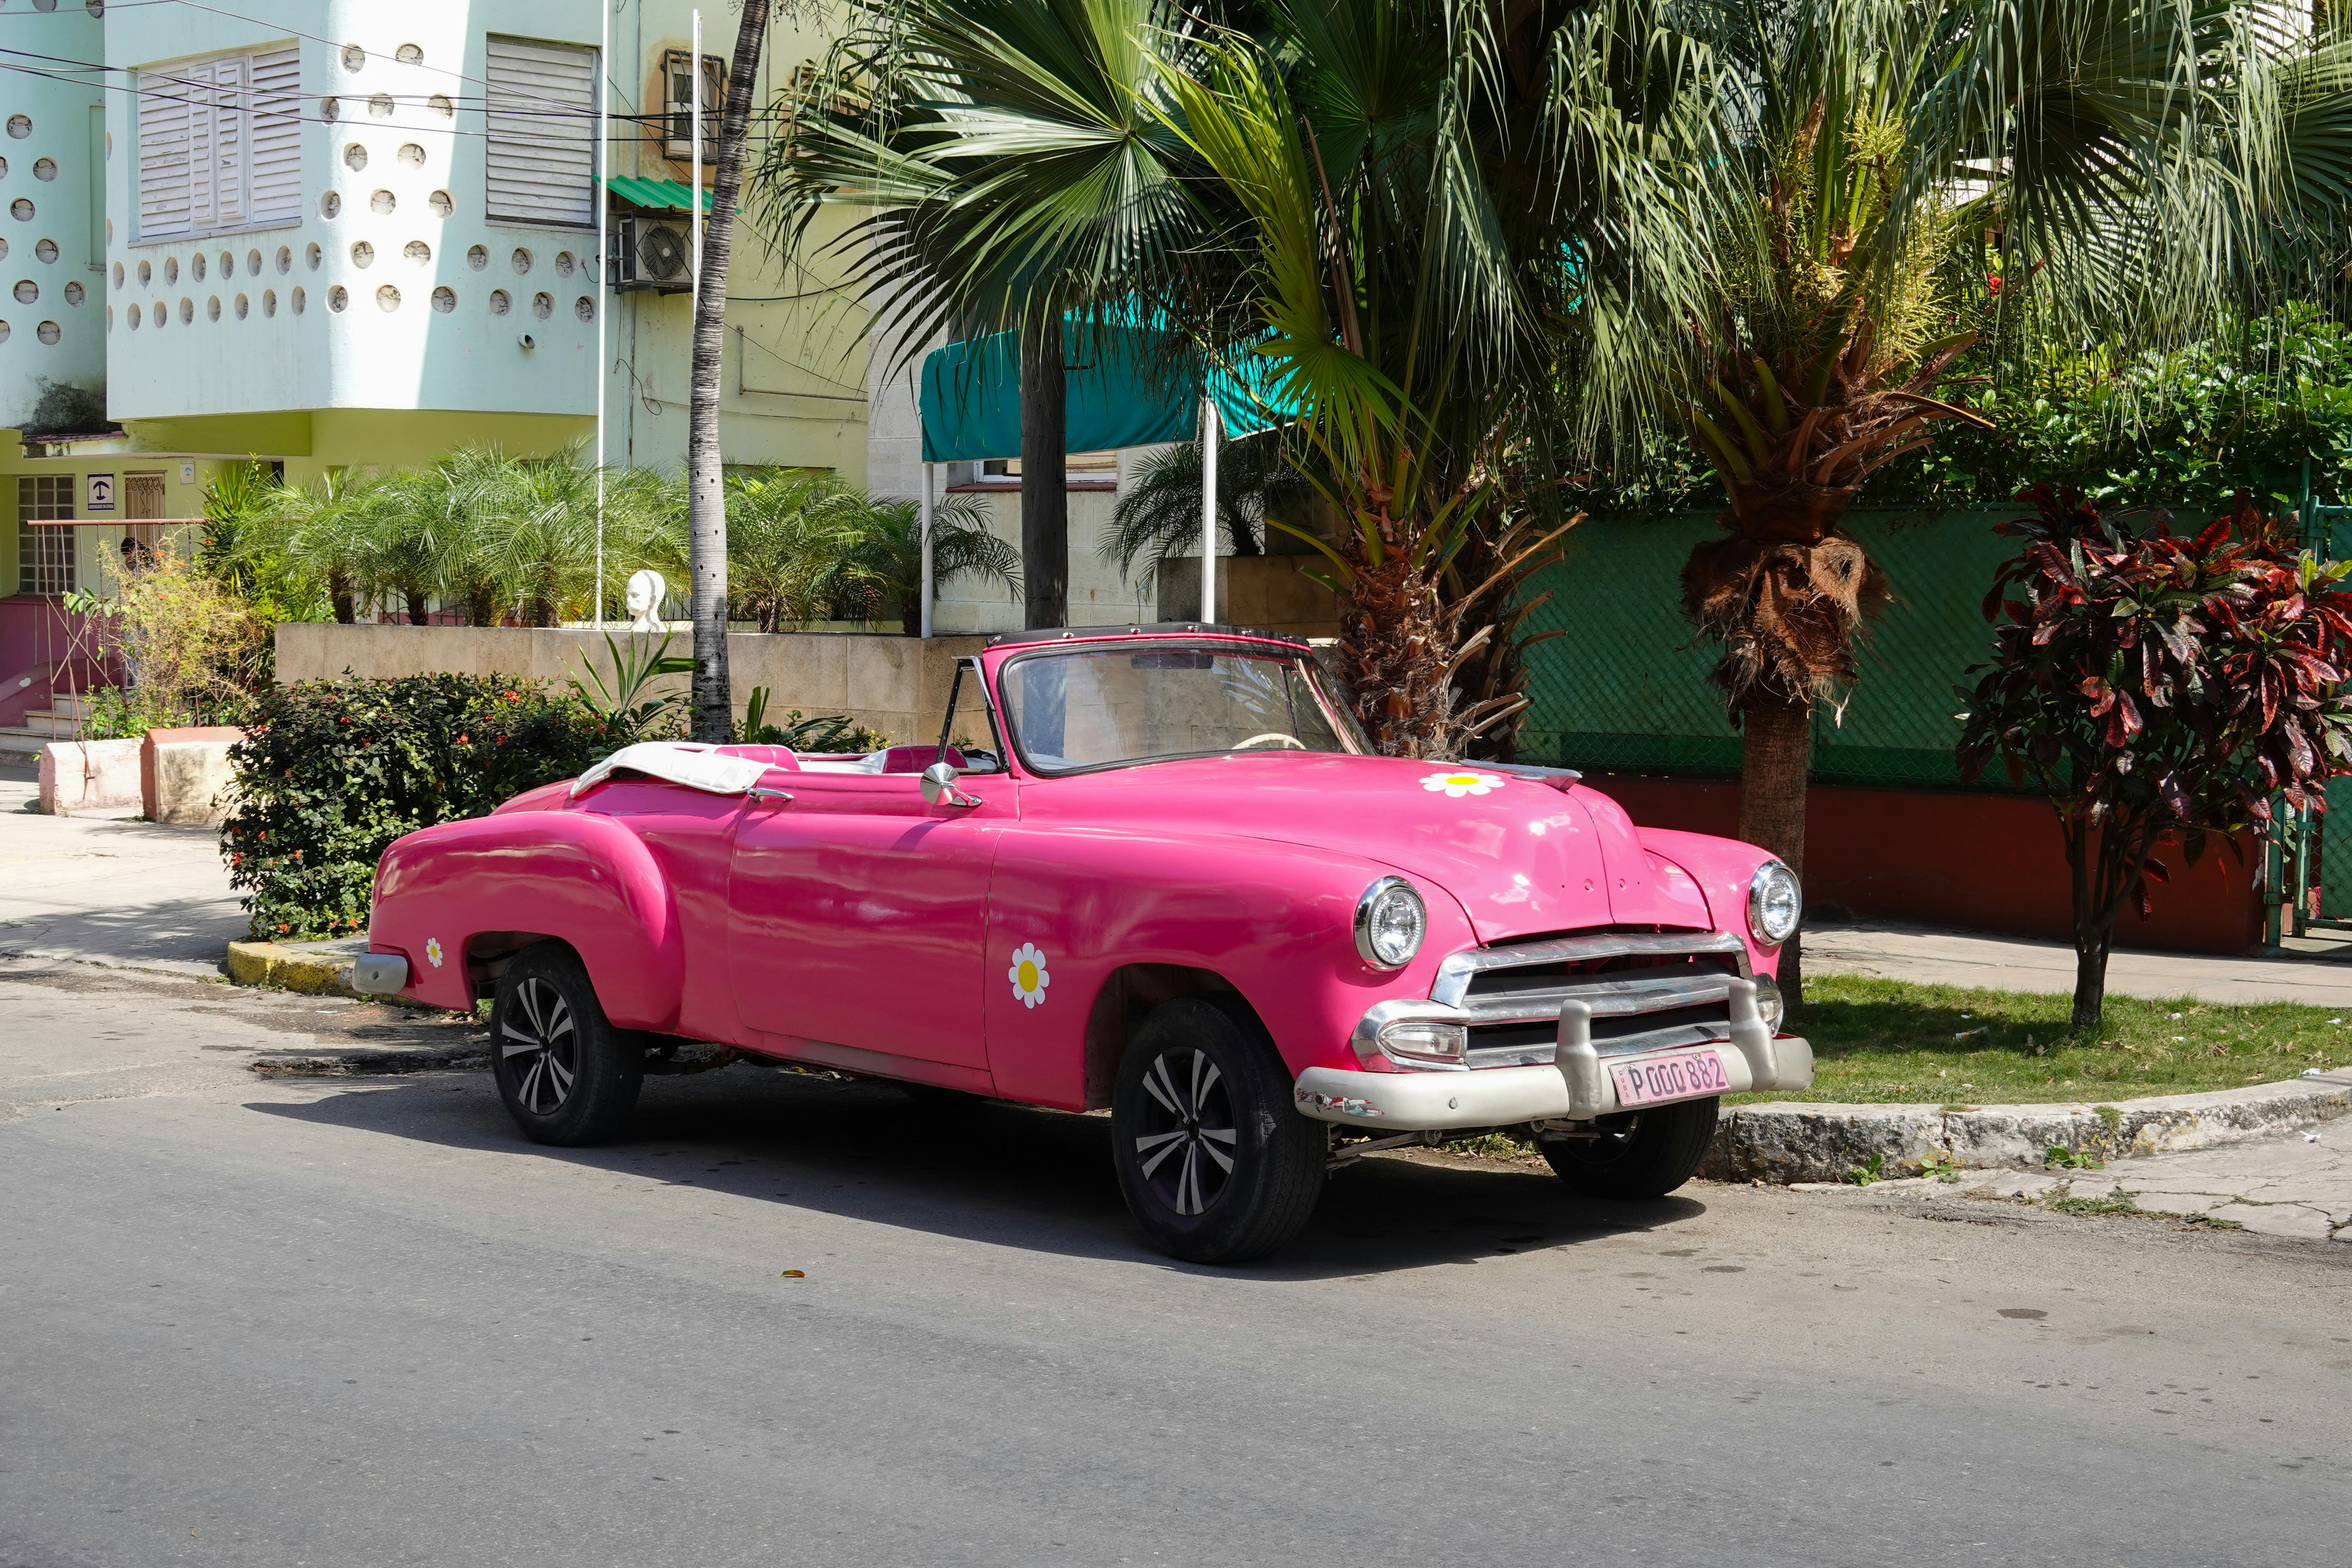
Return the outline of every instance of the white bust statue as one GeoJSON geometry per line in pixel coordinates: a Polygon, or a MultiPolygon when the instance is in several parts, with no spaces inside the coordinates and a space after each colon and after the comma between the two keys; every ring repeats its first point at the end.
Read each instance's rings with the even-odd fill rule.
{"type": "Polygon", "coordinates": [[[636,571],[626,582],[625,607],[631,618],[629,630],[639,633],[665,634],[668,629],[659,616],[659,610],[667,592],[667,585],[663,574],[650,569],[636,571]]]}

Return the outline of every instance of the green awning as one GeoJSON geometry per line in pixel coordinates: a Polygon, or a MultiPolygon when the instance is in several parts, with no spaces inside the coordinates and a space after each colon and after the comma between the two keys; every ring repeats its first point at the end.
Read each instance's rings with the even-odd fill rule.
{"type": "MultiPolygon", "coordinates": [[[[1196,439],[1203,390],[1215,401],[1226,437],[1252,434],[1297,415],[1265,380],[1268,361],[1244,353],[1233,370],[1203,368],[1196,356],[1172,351],[1172,339],[1160,331],[1126,321],[1094,326],[1076,312],[1065,317],[1065,449],[1075,453],[1196,439]]],[[[922,363],[919,399],[923,462],[1018,458],[1022,454],[1018,333],[1004,331],[930,350],[922,363]]]]}
{"type": "MultiPolygon", "coordinates": [[[[616,176],[606,179],[607,189],[614,195],[642,209],[681,212],[688,210],[691,201],[688,185],[683,181],[658,180],[630,176],[616,176]]],[[[707,215],[711,209],[711,192],[706,188],[701,194],[701,210],[707,215]]]]}

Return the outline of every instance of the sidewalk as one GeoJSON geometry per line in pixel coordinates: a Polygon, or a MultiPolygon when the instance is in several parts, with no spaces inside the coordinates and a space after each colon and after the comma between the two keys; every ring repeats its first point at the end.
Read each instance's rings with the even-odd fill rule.
{"type": "MultiPolygon", "coordinates": [[[[2068,943],[2017,937],[1950,931],[1886,921],[1839,921],[1807,924],[1802,959],[1808,974],[1851,974],[1956,986],[2070,994],[2074,985],[2074,952],[2068,943]]],[[[2190,996],[2212,1003],[2294,1002],[2329,1007],[2352,1007],[2352,942],[2296,938],[2284,955],[2222,956],[2116,951],[2110,955],[2106,982],[2112,994],[2154,999],[2190,996]]]]}
{"type": "Polygon", "coordinates": [[[55,817],[31,810],[37,793],[30,768],[15,764],[0,767],[0,956],[60,959],[210,977],[220,974],[227,942],[246,935],[246,919],[219,854],[216,829],[160,826],[140,821],[132,806],[103,815],[55,817]]]}
{"type": "Polygon", "coordinates": [[[2126,1215],[2135,1213],[2187,1218],[2293,1239],[2352,1241],[2352,1123],[2339,1123],[2314,1131],[2226,1147],[2114,1161],[2098,1170],[1965,1172],[1955,1182],[1916,1179],[1833,1190],[1908,1194],[1933,1202],[1997,1199],[2023,1200],[2075,1213],[2126,1215]]]}

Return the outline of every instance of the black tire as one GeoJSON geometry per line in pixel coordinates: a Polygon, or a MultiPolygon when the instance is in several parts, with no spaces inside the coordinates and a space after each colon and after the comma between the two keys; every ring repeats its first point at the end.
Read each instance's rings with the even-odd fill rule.
{"type": "Polygon", "coordinates": [[[1695,1173],[1713,1137],[1720,1100],[1711,1098],[1601,1119],[1599,1138],[1546,1137],[1538,1145],[1560,1179],[1572,1190],[1588,1196],[1614,1199],[1652,1199],[1664,1196],[1683,1185],[1695,1173]]]}
{"type": "Polygon", "coordinates": [[[1199,995],[1177,997],[1155,1009],[1136,1030],[1122,1056],[1113,1102],[1114,1164],[1130,1213],[1157,1249],[1190,1262],[1224,1265],[1260,1257],[1290,1240],[1305,1226],[1321,1195],[1329,1155],[1327,1126],[1299,1114],[1293,1105],[1293,1078],[1257,1022],[1244,1008],[1199,995]]]}
{"type": "Polygon", "coordinates": [[[499,981],[491,1016],[492,1068],[502,1100],[520,1129],[535,1142],[578,1147],[610,1140],[625,1128],[642,1088],[645,1050],[636,1033],[616,1029],[607,1021],[583,964],[572,949],[551,941],[528,948],[513,960],[499,981]]]}

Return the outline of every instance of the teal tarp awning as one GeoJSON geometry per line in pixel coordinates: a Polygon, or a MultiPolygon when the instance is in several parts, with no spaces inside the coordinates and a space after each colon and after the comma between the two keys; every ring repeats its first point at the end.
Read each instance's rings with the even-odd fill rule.
{"type": "MultiPolygon", "coordinates": [[[[1168,354],[1163,333],[1142,326],[1088,326],[1073,320],[1065,328],[1066,383],[1066,451],[1087,452],[1196,438],[1203,377],[1198,358],[1168,354]]],[[[1008,331],[947,345],[926,356],[920,382],[923,462],[1017,458],[1021,454],[1018,334],[1008,331]]],[[[1217,371],[1205,377],[1226,436],[1244,435],[1269,426],[1265,400],[1227,372],[1217,371]]]]}

